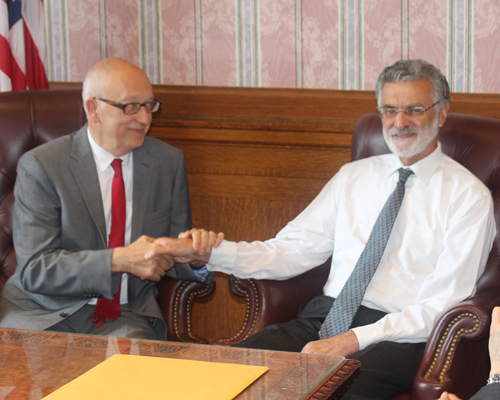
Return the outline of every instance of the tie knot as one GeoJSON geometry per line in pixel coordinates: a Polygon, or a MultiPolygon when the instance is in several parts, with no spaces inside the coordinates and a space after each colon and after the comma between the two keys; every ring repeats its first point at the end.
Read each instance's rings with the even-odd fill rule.
{"type": "Polygon", "coordinates": [[[112,161],[111,165],[115,172],[115,173],[120,174],[122,173],[122,160],[118,158],[117,158],[112,161]]]}
{"type": "Polygon", "coordinates": [[[402,183],[404,185],[409,177],[410,176],[415,173],[410,169],[400,168],[398,170],[399,174],[399,178],[398,183],[402,183]]]}

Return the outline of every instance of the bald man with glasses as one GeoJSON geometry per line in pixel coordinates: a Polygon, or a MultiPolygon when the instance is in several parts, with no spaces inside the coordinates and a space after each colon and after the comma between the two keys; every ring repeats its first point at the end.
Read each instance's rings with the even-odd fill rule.
{"type": "Polygon", "coordinates": [[[181,151],[161,141],[147,136],[153,113],[159,109],[161,103],[154,98],[150,80],[140,68],[122,59],[112,58],[98,62],[85,77],[82,96],[88,124],[76,132],[38,147],[25,154],[19,161],[15,188],[14,243],[18,264],[15,274],[7,282],[0,296],[0,326],[21,329],[58,331],[126,337],[166,340],[167,327],[155,298],[157,293],[155,284],[166,274],[181,279],[208,283],[212,275],[204,269],[194,270],[187,264],[176,264],[171,256],[162,255],[146,261],[143,255],[154,247],[153,239],[162,236],[174,237],[191,227],[190,203],[184,157],[181,151]]]}

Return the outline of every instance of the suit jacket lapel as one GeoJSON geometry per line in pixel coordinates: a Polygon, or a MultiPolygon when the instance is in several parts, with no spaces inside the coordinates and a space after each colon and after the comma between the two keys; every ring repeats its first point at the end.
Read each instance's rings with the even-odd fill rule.
{"type": "Polygon", "coordinates": [[[143,144],[143,146],[133,151],[133,204],[132,225],[131,240],[132,242],[138,238],[142,234],[145,215],[148,207],[148,197],[153,167],[151,157],[143,144]]]}
{"type": "Polygon", "coordinates": [[[71,155],[74,162],[69,166],[80,190],[81,194],[97,228],[103,242],[103,248],[107,248],[106,230],[105,219],[99,180],[93,155],[87,135],[87,124],[75,134],[73,144],[71,155]]]}

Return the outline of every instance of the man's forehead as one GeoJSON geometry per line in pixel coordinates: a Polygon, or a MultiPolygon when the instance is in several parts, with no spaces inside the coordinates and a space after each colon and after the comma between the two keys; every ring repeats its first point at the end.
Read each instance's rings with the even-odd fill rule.
{"type": "Polygon", "coordinates": [[[153,99],[153,92],[152,87],[148,79],[140,76],[136,76],[135,79],[130,79],[126,76],[114,75],[116,76],[111,77],[105,86],[105,96],[112,97],[114,101],[121,102],[142,102],[153,99]]]}
{"type": "Polygon", "coordinates": [[[124,103],[135,102],[139,102],[141,103],[145,101],[153,100],[154,98],[152,91],[151,93],[130,93],[123,96],[118,96],[120,97],[118,101],[124,103]]]}
{"type": "Polygon", "coordinates": [[[410,105],[425,104],[429,101],[432,101],[435,95],[435,90],[431,82],[425,78],[420,80],[409,81],[389,82],[385,83],[381,92],[381,101],[382,105],[395,105],[392,103],[404,103],[410,105]]]}

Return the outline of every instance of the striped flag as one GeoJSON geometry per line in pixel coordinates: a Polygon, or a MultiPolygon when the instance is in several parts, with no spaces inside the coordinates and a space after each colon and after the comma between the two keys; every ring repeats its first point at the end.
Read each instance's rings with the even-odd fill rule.
{"type": "Polygon", "coordinates": [[[45,27],[43,0],[0,0],[0,92],[17,90],[48,88],[48,82],[45,71],[46,54],[45,27]]]}

